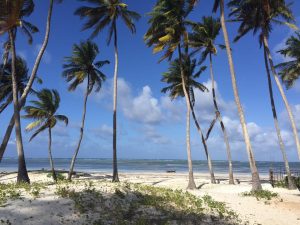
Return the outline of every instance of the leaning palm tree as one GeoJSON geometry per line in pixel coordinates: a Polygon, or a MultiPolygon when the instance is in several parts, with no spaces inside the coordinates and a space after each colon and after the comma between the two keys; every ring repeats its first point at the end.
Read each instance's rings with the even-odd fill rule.
{"type": "Polygon", "coordinates": [[[68,57],[64,57],[66,62],[63,66],[64,70],[62,74],[66,81],[70,83],[68,90],[73,92],[80,84],[85,83],[86,87],[84,98],[83,111],[80,132],[80,137],[73,156],[72,159],[68,176],[68,180],[71,180],[74,168],[75,163],[80,147],[82,141],[85,124],[86,110],[87,103],[88,97],[95,87],[96,92],[100,91],[102,84],[106,79],[106,76],[99,69],[106,64],[109,64],[109,61],[95,61],[97,56],[99,52],[98,46],[94,43],[90,41],[86,41],[79,44],[74,44],[72,56],[68,57]]]}
{"type": "Polygon", "coordinates": [[[296,80],[300,77],[300,32],[296,32],[294,36],[293,34],[290,38],[289,37],[285,44],[286,47],[284,49],[277,51],[285,57],[287,57],[291,58],[291,60],[286,62],[281,63],[276,66],[280,71],[279,74],[282,80],[285,84],[287,88],[291,88],[294,84],[296,80]]]}
{"type": "MultiPolygon", "coordinates": [[[[34,82],[36,79],[36,75],[38,71],[41,60],[46,49],[48,44],[50,33],[52,14],[54,3],[55,2],[60,3],[64,0],[49,0],[49,5],[46,26],[44,39],[40,50],[35,60],[35,62],[31,72],[29,80],[23,93],[19,100],[20,109],[21,108],[25,105],[27,97],[31,90],[34,82]]],[[[0,146],[0,162],[1,162],[9,140],[13,129],[15,124],[14,118],[14,114],[10,120],[9,124],[7,128],[2,142],[0,146]]],[[[33,1],[22,0],[10,1],[4,0],[0,0],[1,3],[6,2],[23,2],[25,6],[26,5],[31,4],[29,3],[33,1]]],[[[19,21],[18,17],[14,16],[14,21],[19,21]]],[[[5,10],[7,10],[11,9],[5,5],[5,10]]],[[[3,29],[2,31],[0,27],[0,31],[6,32],[7,30],[3,29]]],[[[12,14],[8,11],[9,16],[10,15],[15,15],[17,14],[12,14]]],[[[1,20],[0,18],[0,22],[1,24],[1,20]]],[[[8,47],[11,48],[11,46],[8,47]]]]}
{"type": "Polygon", "coordinates": [[[117,160],[117,99],[118,65],[119,61],[118,50],[117,20],[120,18],[125,22],[125,24],[132,33],[136,33],[136,28],[133,21],[137,21],[140,17],[139,14],[133,11],[128,10],[128,6],[120,0],[81,0],[95,5],[95,7],[89,7],[85,6],[81,7],[76,10],[75,14],[80,16],[81,19],[87,19],[87,21],[83,27],[83,30],[93,29],[91,37],[92,38],[96,37],[105,27],[109,27],[109,31],[108,35],[107,44],[109,45],[111,41],[112,37],[114,37],[115,64],[114,73],[114,80],[113,84],[114,88],[113,95],[113,177],[112,179],[114,183],[119,181],[118,173],[117,160]]]}
{"type": "MultiPolygon", "coordinates": [[[[190,99],[186,88],[182,63],[182,43],[187,44],[188,38],[186,24],[187,26],[187,18],[193,8],[195,1],[189,0],[181,1],[183,0],[158,0],[152,11],[153,12],[149,12],[150,18],[148,22],[150,26],[144,37],[146,43],[148,47],[153,47],[153,52],[156,53],[166,50],[160,60],[160,62],[166,59],[171,60],[173,55],[176,50],[178,51],[178,58],[180,65],[182,84],[183,89],[185,98],[186,99],[187,109],[190,110],[190,99]]],[[[197,188],[196,187],[194,180],[191,156],[190,141],[187,133],[186,143],[187,141],[187,150],[189,173],[189,179],[188,188],[191,189],[197,188]]]]}
{"type": "Polygon", "coordinates": [[[30,131],[34,130],[34,132],[30,139],[30,141],[39,134],[44,131],[48,131],[49,139],[48,150],[50,163],[50,167],[52,172],[53,181],[57,182],[57,178],[56,173],[54,168],[54,164],[52,156],[52,148],[51,150],[52,142],[52,129],[54,128],[58,121],[63,121],[67,127],[68,123],[68,119],[65,115],[57,114],[56,113],[59,107],[60,102],[60,98],[59,93],[55,90],[44,89],[36,93],[38,100],[30,101],[32,104],[32,106],[25,106],[23,111],[27,112],[24,118],[35,120],[26,127],[26,131],[30,131]]]}
{"type": "MultiPolygon", "coordinates": [[[[16,36],[19,26],[28,37],[31,43],[32,39],[31,33],[38,32],[37,28],[31,24],[23,20],[24,17],[28,16],[32,13],[34,8],[34,4],[32,0],[25,0],[27,1],[17,2],[21,4],[9,4],[8,1],[5,9],[6,13],[9,9],[16,12],[14,19],[14,23],[12,23],[8,26],[6,31],[8,32],[10,44],[11,56],[11,66],[12,88],[13,92],[14,114],[14,121],[15,125],[16,139],[18,155],[18,173],[17,182],[25,182],[29,183],[30,182],[27,171],[24,153],[24,149],[23,145],[21,129],[20,112],[18,84],[16,70],[16,55],[15,42],[16,36]]],[[[6,21],[4,16],[4,21],[10,23],[10,18],[6,21]]]]}
{"type": "MultiPolygon", "coordinates": [[[[183,55],[183,64],[185,84],[189,94],[190,103],[190,107],[187,108],[187,116],[186,114],[187,122],[187,136],[190,140],[190,110],[191,112],[197,129],[203,144],[207,160],[211,179],[211,183],[216,183],[212,164],[211,159],[203,133],[196,116],[194,110],[195,99],[194,96],[194,88],[199,90],[203,92],[208,90],[204,85],[194,80],[199,77],[206,67],[202,67],[197,71],[196,71],[197,64],[195,59],[191,60],[191,57],[188,55],[183,55]]],[[[170,63],[170,67],[168,72],[164,73],[161,81],[166,83],[170,85],[162,89],[162,92],[165,93],[169,92],[169,97],[173,100],[179,97],[184,97],[184,94],[182,86],[181,72],[179,60],[178,58],[170,63]]]]}
{"type": "Polygon", "coordinates": [[[248,131],[245,118],[238,91],[238,89],[236,81],[236,76],[233,62],[232,51],[230,45],[227,28],[226,25],[224,7],[224,0],[214,0],[213,12],[217,12],[219,8],[220,10],[220,17],[221,25],[223,33],[228,59],[230,71],[234,96],[237,107],[241,125],[244,138],[250,166],[252,177],[252,189],[255,190],[261,190],[262,188],[258,172],[254,155],[252,148],[248,131]]]}
{"type": "MultiPolygon", "coordinates": [[[[213,65],[212,56],[217,54],[217,46],[214,42],[219,34],[221,27],[220,21],[211,17],[203,17],[201,23],[193,24],[193,32],[189,36],[189,45],[194,48],[194,54],[201,51],[200,65],[209,57],[210,70],[210,74],[212,85],[212,94],[215,111],[215,117],[207,133],[206,140],[207,140],[212,129],[217,119],[219,121],[223,134],[226,146],[228,162],[229,170],[229,184],[234,184],[234,180],[233,175],[231,153],[230,148],[227,131],[224,125],[217,101],[217,97],[215,91],[215,86],[213,69],[213,65]]],[[[222,45],[217,45],[221,48],[225,47],[222,45]]]]}
{"type": "Polygon", "coordinates": [[[232,10],[230,14],[234,21],[241,21],[238,32],[239,32],[235,40],[236,42],[250,31],[253,31],[254,36],[259,31],[259,42],[260,46],[263,46],[265,67],[267,76],[270,100],[274,122],[280,148],[283,158],[288,178],[289,188],[294,190],[296,187],[292,179],[287,158],[286,156],[285,147],[282,138],[277,116],[276,108],[274,100],[270,71],[269,66],[270,65],[275,81],[285,104],[293,130],[296,145],[300,156],[300,147],[297,130],[291,110],[282,86],[275,69],[269,48],[268,39],[271,33],[273,24],[289,24],[293,26],[290,22],[295,21],[291,11],[290,6],[286,4],[284,0],[265,0],[261,1],[253,0],[235,0],[228,3],[232,10]]]}

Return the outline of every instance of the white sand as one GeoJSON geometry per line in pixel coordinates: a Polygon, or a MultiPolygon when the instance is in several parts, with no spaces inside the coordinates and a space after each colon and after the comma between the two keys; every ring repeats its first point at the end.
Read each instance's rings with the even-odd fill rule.
{"type": "MultiPolygon", "coordinates": [[[[240,175],[235,175],[242,183],[234,185],[228,185],[226,179],[219,184],[210,184],[208,175],[202,174],[195,174],[195,179],[197,186],[201,185],[201,188],[190,192],[197,196],[202,196],[207,194],[213,197],[214,200],[225,202],[228,207],[239,214],[240,218],[244,222],[251,224],[274,225],[300,225],[300,192],[297,190],[289,190],[281,188],[273,188],[267,183],[263,183],[263,188],[279,194],[279,197],[270,201],[261,200],[257,200],[253,197],[245,197],[240,194],[251,190],[250,176],[240,175]]],[[[73,215],[68,217],[72,202],[70,200],[58,198],[54,193],[54,189],[50,186],[44,192],[41,197],[34,201],[19,201],[10,203],[6,207],[0,208],[0,218],[15,218],[15,224],[57,224],[52,221],[62,221],[62,216],[64,221],[77,221],[80,219],[73,215]],[[32,217],[37,219],[31,221],[32,217]]],[[[163,187],[174,189],[186,189],[187,181],[187,174],[147,173],[120,173],[120,180],[133,183],[139,183],[147,185],[163,187]]],[[[51,179],[46,177],[45,174],[35,173],[30,173],[30,178],[32,182],[41,181],[51,181],[51,179]]],[[[94,173],[92,177],[80,178],[81,179],[89,179],[93,180],[102,179],[109,179],[109,175],[102,173],[94,173]]],[[[12,182],[16,180],[16,174],[12,174],[6,176],[0,177],[0,182],[12,182]]],[[[217,174],[215,178],[220,179],[226,178],[226,175],[217,174]]]]}

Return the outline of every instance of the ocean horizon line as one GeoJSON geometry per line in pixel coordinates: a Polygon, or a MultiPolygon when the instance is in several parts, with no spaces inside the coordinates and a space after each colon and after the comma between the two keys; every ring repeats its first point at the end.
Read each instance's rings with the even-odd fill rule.
{"type": "MultiPolygon", "coordinates": [[[[120,158],[117,160],[128,160],[135,161],[133,160],[148,161],[169,161],[187,161],[187,159],[167,159],[161,158],[163,159],[144,158],[120,158]]],[[[112,158],[99,158],[83,157],[79,157],[76,159],[85,160],[112,160],[112,158]]],[[[277,163],[281,163],[284,161],[276,160],[256,160],[256,162],[264,163],[265,162],[270,163],[274,162],[277,163]]],[[[47,157],[26,157],[26,160],[35,159],[50,159],[47,157]]],[[[53,157],[54,161],[56,159],[70,160],[73,158],[69,157],[53,157]]],[[[229,161],[226,159],[212,159],[212,161],[219,162],[229,161]]],[[[13,159],[15,160],[19,158],[17,157],[3,157],[2,160],[13,159]]],[[[249,161],[247,160],[232,160],[232,162],[239,162],[246,163],[249,161]]],[[[208,161],[205,159],[197,159],[195,160],[191,160],[194,161],[208,161]]],[[[291,163],[298,163],[299,161],[297,160],[295,161],[288,161],[291,163]]]]}

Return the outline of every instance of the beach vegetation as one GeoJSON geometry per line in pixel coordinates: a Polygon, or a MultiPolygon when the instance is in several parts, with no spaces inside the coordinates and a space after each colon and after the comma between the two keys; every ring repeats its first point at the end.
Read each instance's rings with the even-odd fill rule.
{"type": "Polygon", "coordinates": [[[242,196],[250,197],[254,197],[258,200],[262,200],[260,199],[267,200],[272,200],[273,198],[277,198],[279,197],[278,193],[273,192],[268,190],[261,190],[257,191],[253,191],[247,192],[242,193],[242,196]]]}
{"type": "MultiPolygon", "coordinates": [[[[56,171],[56,175],[57,181],[61,181],[66,180],[66,178],[64,174],[65,173],[59,172],[56,171]]],[[[52,173],[48,173],[47,176],[49,178],[51,178],[52,177],[53,179],[53,174],[52,173]]]]}
{"type": "Polygon", "coordinates": [[[204,221],[213,219],[218,224],[222,224],[222,221],[231,221],[231,224],[237,224],[233,221],[238,221],[237,215],[226,207],[224,203],[214,201],[211,197],[207,196],[201,197],[196,196],[186,191],[178,190],[174,190],[163,188],[137,184],[123,184],[115,185],[105,182],[101,182],[101,187],[96,183],[91,185],[87,182],[78,182],[76,186],[70,185],[57,185],[56,194],[61,197],[71,199],[74,203],[75,210],[92,224],[107,224],[108,222],[118,224],[169,224],[175,221],[180,224],[185,223],[195,223],[195,221],[204,221]]]}

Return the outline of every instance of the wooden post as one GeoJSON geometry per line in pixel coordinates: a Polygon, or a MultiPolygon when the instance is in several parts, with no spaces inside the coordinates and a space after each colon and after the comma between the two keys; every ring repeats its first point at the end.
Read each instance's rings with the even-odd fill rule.
{"type": "Polygon", "coordinates": [[[269,178],[271,186],[274,188],[274,182],[273,171],[271,168],[269,171],[269,178]]]}

